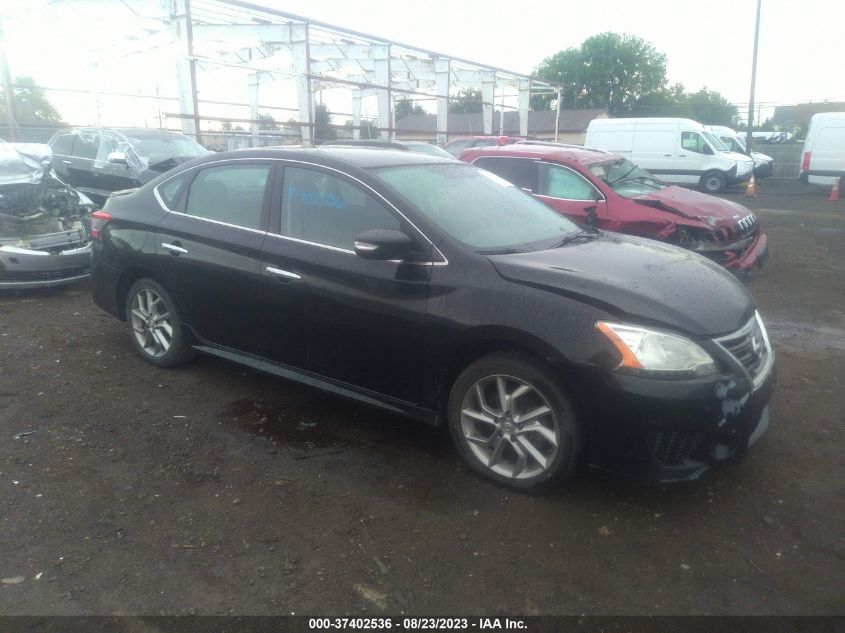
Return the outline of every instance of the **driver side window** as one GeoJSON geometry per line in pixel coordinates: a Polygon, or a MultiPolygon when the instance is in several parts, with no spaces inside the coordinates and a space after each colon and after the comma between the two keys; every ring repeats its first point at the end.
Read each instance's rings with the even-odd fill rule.
{"type": "Polygon", "coordinates": [[[681,146],[683,150],[701,154],[714,154],[701,135],[695,132],[685,131],[681,133],[681,146]]]}

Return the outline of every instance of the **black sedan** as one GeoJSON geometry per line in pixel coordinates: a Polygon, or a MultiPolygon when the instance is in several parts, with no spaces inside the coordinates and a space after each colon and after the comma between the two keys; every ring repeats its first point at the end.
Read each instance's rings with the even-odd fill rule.
{"type": "Polygon", "coordinates": [[[763,323],[747,290],[725,270],[692,252],[641,238],[585,230],[502,179],[470,165],[410,152],[344,148],[247,150],[219,154],[189,162],[138,189],[110,197],[104,209],[94,215],[93,289],[95,303],[127,323],[132,343],[142,358],[156,366],[172,366],[187,361],[197,350],[430,423],[448,425],[457,448],[472,468],[503,484],[524,489],[564,478],[583,463],[660,481],[696,478],[713,464],[741,457],[768,427],[768,403],[774,387],[774,356],[763,323]]]}

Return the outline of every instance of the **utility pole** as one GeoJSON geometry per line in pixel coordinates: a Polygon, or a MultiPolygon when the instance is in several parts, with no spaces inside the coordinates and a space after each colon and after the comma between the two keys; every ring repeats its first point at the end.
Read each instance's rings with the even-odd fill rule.
{"type": "Polygon", "coordinates": [[[8,123],[9,137],[12,142],[17,142],[19,139],[19,133],[18,124],[15,116],[14,101],[14,91],[5,51],[5,45],[4,26],[2,20],[0,20],[0,77],[5,97],[7,117],[8,123]]]}
{"type": "Polygon", "coordinates": [[[754,40],[752,69],[751,86],[748,114],[748,124],[746,136],[746,149],[749,155],[752,149],[752,127],[754,120],[754,110],[755,90],[758,46],[761,8],[761,0],[757,0],[757,5],[756,22],[754,40]]]}

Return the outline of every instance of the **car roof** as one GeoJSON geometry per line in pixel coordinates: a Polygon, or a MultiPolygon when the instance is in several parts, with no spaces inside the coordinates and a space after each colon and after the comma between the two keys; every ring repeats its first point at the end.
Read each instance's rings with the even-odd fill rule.
{"type": "Polygon", "coordinates": [[[87,133],[89,134],[105,132],[115,132],[128,137],[135,138],[176,137],[184,137],[185,135],[180,132],[158,130],[154,129],[142,128],[101,127],[91,126],[77,126],[75,127],[69,127],[58,131],[57,134],[71,134],[75,132],[87,133]]]}
{"type": "Polygon", "coordinates": [[[545,144],[537,145],[519,143],[496,147],[474,148],[465,150],[464,154],[474,159],[483,156],[500,156],[523,157],[542,159],[554,162],[566,162],[587,165],[617,160],[623,157],[602,150],[575,146],[545,144]]]}
{"type": "Polygon", "coordinates": [[[208,159],[214,161],[249,158],[269,158],[298,160],[320,164],[342,163],[364,169],[393,166],[435,164],[454,164],[454,159],[414,152],[363,146],[320,146],[314,148],[292,147],[268,147],[227,151],[209,155],[208,159]]]}

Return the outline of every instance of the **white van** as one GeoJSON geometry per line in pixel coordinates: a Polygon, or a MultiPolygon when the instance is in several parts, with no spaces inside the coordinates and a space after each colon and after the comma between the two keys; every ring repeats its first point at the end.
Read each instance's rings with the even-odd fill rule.
{"type": "Polygon", "coordinates": [[[800,179],[806,183],[833,186],[835,177],[839,177],[845,182],[845,112],[817,113],[811,117],[803,149],[800,179]]]}
{"type": "MultiPolygon", "coordinates": [[[[744,155],[748,155],[744,137],[731,128],[724,126],[704,126],[710,131],[714,133],[723,143],[727,148],[733,151],[744,155]]],[[[774,160],[772,157],[752,150],[750,156],[754,163],[754,175],[758,178],[764,178],[773,174],[774,160]]]]}
{"type": "Polygon", "coordinates": [[[626,157],[642,168],[656,175],[666,182],[700,186],[709,193],[721,191],[731,184],[749,179],[753,169],[753,161],[747,156],[730,151],[716,136],[699,123],[692,120],[680,118],[625,118],[621,119],[594,119],[589,125],[585,141],[585,147],[606,150],[626,157]]]}

